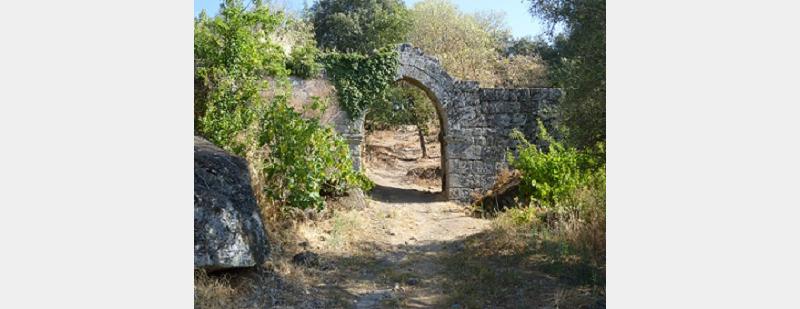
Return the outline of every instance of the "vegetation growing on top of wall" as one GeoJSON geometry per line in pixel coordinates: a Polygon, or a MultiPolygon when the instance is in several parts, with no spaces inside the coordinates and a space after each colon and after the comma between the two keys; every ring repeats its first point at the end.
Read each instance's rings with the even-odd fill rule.
{"type": "MultiPolygon", "coordinates": [[[[211,19],[202,13],[195,22],[195,114],[196,132],[225,149],[246,158],[255,171],[254,182],[262,195],[275,205],[302,208],[325,206],[322,195],[340,193],[350,187],[370,188],[371,183],[361,174],[353,170],[347,144],[328,127],[322,126],[318,119],[305,119],[287,103],[292,90],[287,78],[290,71],[287,67],[287,60],[282,48],[269,38],[282,23],[284,14],[272,11],[258,0],[251,9],[246,8],[242,0],[227,0],[221,7],[218,15],[211,19]],[[261,95],[267,90],[274,95],[268,99],[261,95]],[[272,87],[266,81],[267,77],[277,80],[272,87]]],[[[306,56],[298,56],[300,63],[307,62],[306,56]]],[[[323,108],[318,100],[311,107],[323,108]]]]}
{"type": "Polygon", "coordinates": [[[290,53],[287,65],[293,75],[306,79],[316,77],[320,74],[322,67],[317,61],[317,57],[319,57],[320,52],[312,42],[297,46],[295,46],[290,53]]]}
{"type": "MultiPolygon", "coordinates": [[[[310,21],[303,17],[291,12],[283,12],[286,17],[283,23],[273,32],[269,36],[270,40],[283,48],[287,57],[286,62],[286,67],[291,71],[290,75],[305,79],[316,78],[321,71],[321,66],[317,60],[320,52],[316,45],[314,37],[313,26],[310,21]]],[[[276,3],[274,0],[269,3],[276,3]]]]}
{"type": "Polygon", "coordinates": [[[399,62],[397,51],[390,47],[386,47],[374,53],[368,54],[331,52],[323,55],[321,59],[329,78],[335,86],[339,100],[339,104],[348,114],[352,119],[361,116],[363,112],[375,102],[384,102],[388,100],[387,91],[393,83],[399,62]]]}

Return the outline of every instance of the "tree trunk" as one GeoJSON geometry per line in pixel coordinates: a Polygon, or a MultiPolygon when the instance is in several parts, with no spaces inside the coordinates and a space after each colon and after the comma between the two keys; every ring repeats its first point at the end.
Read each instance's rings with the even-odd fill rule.
{"type": "Polygon", "coordinates": [[[425,142],[425,138],[422,130],[420,126],[418,124],[418,133],[420,141],[420,144],[422,152],[422,158],[426,158],[428,157],[427,154],[425,142]]]}

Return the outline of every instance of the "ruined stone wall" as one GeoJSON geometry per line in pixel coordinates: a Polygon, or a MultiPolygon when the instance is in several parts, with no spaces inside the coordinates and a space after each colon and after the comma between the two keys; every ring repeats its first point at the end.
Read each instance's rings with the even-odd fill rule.
{"type": "Polygon", "coordinates": [[[555,107],[561,94],[560,90],[548,88],[520,89],[480,88],[477,81],[462,81],[454,79],[447,74],[437,59],[424,54],[420,49],[404,44],[399,47],[400,65],[397,78],[408,80],[427,91],[439,112],[442,123],[443,172],[444,170],[443,188],[449,199],[465,202],[470,200],[473,193],[482,193],[491,187],[495,180],[498,172],[507,165],[505,158],[507,151],[516,151],[516,143],[510,137],[511,131],[515,128],[523,132],[529,141],[538,142],[535,138],[537,131],[536,119],[541,118],[547,128],[556,124],[555,107]]]}
{"type": "MultiPolygon", "coordinates": [[[[536,120],[539,116],[548,128],[555,124],[554,108],[560,94],[560,90],[547,88],[527,89],[512,89],[478,88],[477,83],[461,88],[451,108],[450,131],[446,138],[448,167],[445,171],[449,180],[447,189],[449,200],[469,201],[473,192],[482,193],[492,186],[500,169],[507,166],[505,158],[507,151],[516,151],[517,143],[510,138],[511,131],[516,128],[523,132],[529,141],[537,142],[535,138],[537,131],[536,120]]],[[[465,81],[456,84],[466,85],[465,81]]]]}
{"type": "MultiPolygon", "coordinates": [[[[534,142],[537,131],[536,118],[542,119],[546,127],[552,128],[557,120],[554,109],[561,94],[559,89],[545,88],[517,89],[481,88],[477,81],[463,81],[452,78],[443,68],[437,59],[426,55],[419,49],[405,43],[398,47],[400,65],[395,79],[408,81],[424,90],[434,103],[441,122],[443,189],[448,199],[468,203],[473,193],[482,193],[492,186],[500,169],[506,166],[505,155],[508,150],[516,151],[516,143],[508,136],[515,127],[523,132],[528,140],[534,142]]],[[[364,134],[363,117],[355,120],[338,119],[336,128],[349,142],[356,167],[359,168],[364,134]]]]}

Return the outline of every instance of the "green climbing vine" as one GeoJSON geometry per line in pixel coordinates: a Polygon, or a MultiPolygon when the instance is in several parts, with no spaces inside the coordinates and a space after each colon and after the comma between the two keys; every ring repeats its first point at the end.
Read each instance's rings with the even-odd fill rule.
{"type": "Polygon", "coordinates": [[[370,106],[375,102],[387,101],[387,91],[393,83],[399,61],[397,52],[392,48],[387,47],[369,55],[354,53],[346,53],[332,52],[324,54],[321,59],[329,78],[336,88],[340,106],[346,111],[351,118],[355,118],[361,115],[370,106]]]}

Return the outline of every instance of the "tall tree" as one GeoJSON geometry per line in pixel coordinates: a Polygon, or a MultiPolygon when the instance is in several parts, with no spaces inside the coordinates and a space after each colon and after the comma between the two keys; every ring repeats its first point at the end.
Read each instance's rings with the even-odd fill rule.
{"type": "Polygon", "coordinates": [[[538,55],[539,41],[538,41],[528,36],[517,39],[512,39],[508,40],[506,48],[503,51],[504,56],[515,56],[519,55],[526,56],[533,56],[538,55]]]}
{"type": "Polygon", "coordinates": [[[315,30],[315,36],[319,47],[325,49],[334,49],[339,51],[367,53],[390,44],[400,43],[404,40],[408,30],[408,16],[406,8],[401,0],[320,0],[311,7],[312,18],[315,30]]]}
{"type": "Polygon", "coordinates": [[[605,0],[530,0],[530,13],[543,19],[547,22],[551,44],[540,44],[540,52],[551,68],[550,76],[553,81],[566,92],[563,102],[564,120],[570,141],[577,146],[582,147],[589,146],[601,141],[605,141],[605,96],[606,92],[605,71],[605,0]],[[560,34],[555,30],[560,27],[564,28],[560,34]]]}
{"type": "Polygon", "coordinates": [[[264,103],[258,94],[264,77],[268,76],[279,77],[288,75],[289,71],[285,67],[285,56],[281,47],[268,38],[284,20],[283,15],[270,9],[260,1],[253,1],[246,5],[243,0],[226,0],[221,4],[219,13],[213,18],[207,16],[203,11],[195,21],[194,42],[195,80],[195,131],[216,144],[240,154],[244,149],[242,143],[234,143],[235,137],[251,125],[256,117],[256,107],[264,103]]]}
{"type": "Polygon", "coordinates": [[[476,80],[487,86],[495,85],[496,77],[494,71],[494,65],[499,56],[498,50],[501,45],[502,37],[509,32],[502,22],[502,17],[494,13],[466,14],[460,11],[452,2],[445,0],[425,0],[415,4],[411,9],[412,29],[409,34],[409,42],[420,48],[426,53],[437,57],[447,71],[455,77],[468,80],[476,80]]]}
{"type": "Polygon", "coordinates": [[[477,80],[485,87],[523,87],[542,86],[544,82],[544,65],[538,57],[532,54],[507,56],[504,51],[512,38],[509,30],[505,23],[505,14],[489,11],[470,14],[462,12],[450,0],[424,0],[415,4],[410,10],[412,24],[408,41],[426,53],[438,57],[447,72],[460,79],[477,80]]]}

